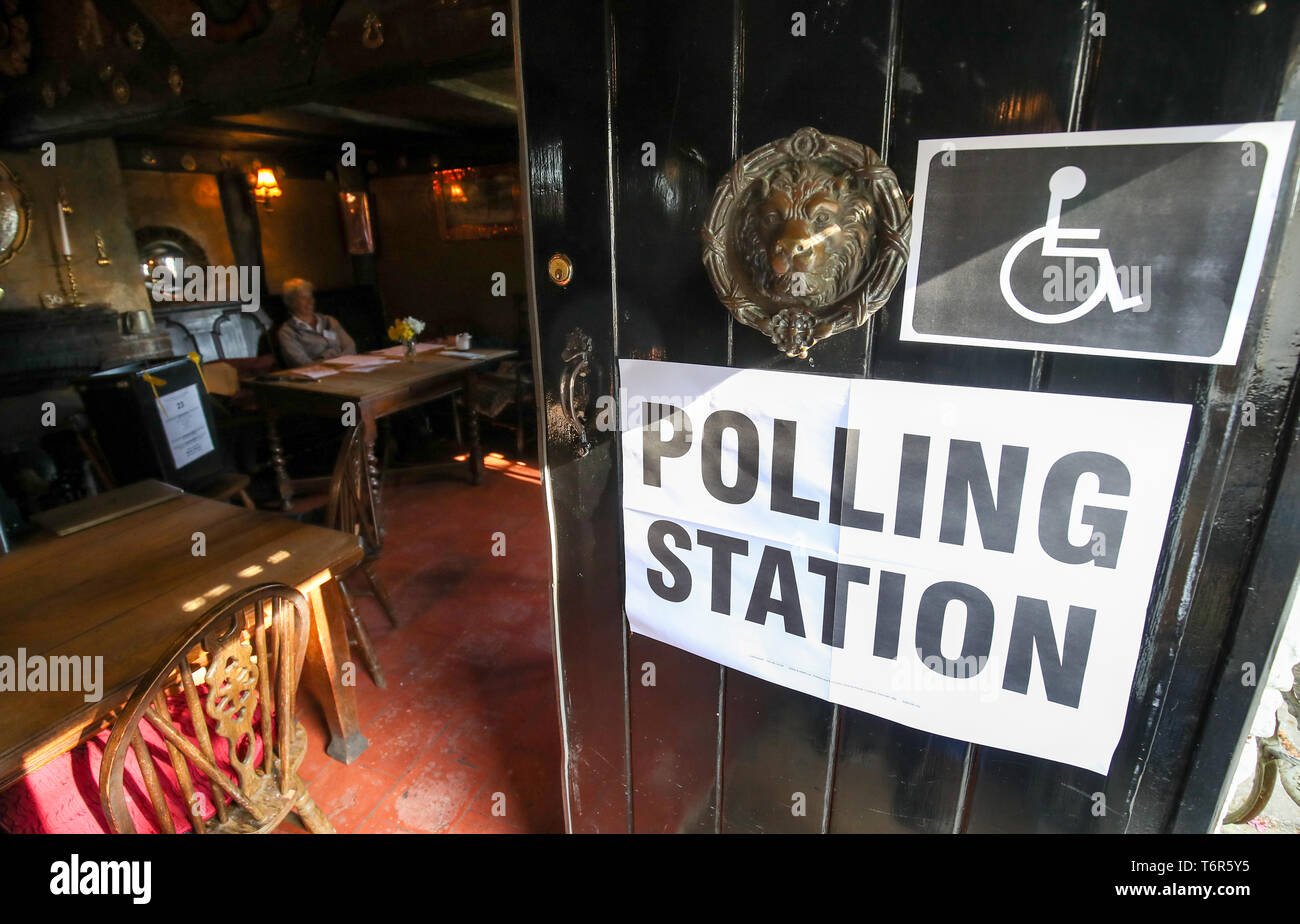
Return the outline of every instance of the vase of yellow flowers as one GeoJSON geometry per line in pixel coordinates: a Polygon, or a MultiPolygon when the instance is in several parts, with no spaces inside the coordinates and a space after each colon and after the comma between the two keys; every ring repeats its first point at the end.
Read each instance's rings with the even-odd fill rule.
{"type": "Polygon", "coordinates": [[[389,338],[404,345],[405,349],[405,359],[412,360],[416,354],[415,346],[416,338],[425,328],[424,322],[414,317],[406,317],[395,320],[388,330],[389,338]]]}

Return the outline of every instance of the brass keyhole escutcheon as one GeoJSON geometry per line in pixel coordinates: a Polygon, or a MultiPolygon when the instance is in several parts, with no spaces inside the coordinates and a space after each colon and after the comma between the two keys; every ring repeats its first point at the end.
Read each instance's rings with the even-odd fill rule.
{"type": "Polygon", "coordinates": [[[827,337],[860,327],[885,304],[907,265],[911,220],[908,204],[895,175],[869,147],[854,141],[804,128],[785,138],[769,143],[742,157],[720,181],[702,231],[705,267],[718,298],[737,321],[762,332],[787,356],[806,358],[809,349],[827,337]]]}
{"type": "Polygon", "coordinates": [[[572,280],[573,266],[572,260],[566,255],[562,253],[556,253],[551,256],[548,262],[548,273],[553,282],[560,286],[565,286],[572,280]]]}

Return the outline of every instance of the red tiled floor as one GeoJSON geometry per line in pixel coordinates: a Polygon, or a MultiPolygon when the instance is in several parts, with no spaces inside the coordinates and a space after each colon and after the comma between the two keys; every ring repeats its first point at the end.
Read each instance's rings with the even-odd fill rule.
{"type": "Polygon", "coordinates": [[[355,764],[348,766],[336,762],[333,766],[328,767],[308,784],[311,796],[339,832],[348,832],[355,830],[387,796],[397,782],[393,776],[355,764]]]}
{"type": "Polygon", "coordinates": [[[374,820],[378,823],[395,826],[419,833],[441,833],[449,830],[461,816],[486,779],[487,772],[456,760],[450,755],[435,753],[426,758],[403,778],[376,810],[374,820]]]}
{"type": "Polygon", "coordinates": [[[356,653],[358,711],[369,747],[353,764],[345,766],[322,753],[328,737],[319,707],[305,695],[300,711],[311,740],[301,771],[315,799],[341,833],[509,833],[562,831],[561,753],[552,655],[548,589],[549,541],[541,488],[489,469],[480,487],[451,479],[385,486],[388,535],[377,567],[397,608],[400,625],[393,628],[372,598],[357,595],[358,610],[370,633],[389,685],[376,689],[356,653]],[[506,556],[493,556],[493,533],[504,533],[506,556]]]}
{"type": "Polygon", "coordinates": [[[357,765],[377,770],[398,778],[405,774],[436,737],[446,728],[454,712],[451,704],[438,699],[424,700],[406,696],[399,696],[367,726],[364,733],[370,741],[369,747],[359,758],[357,765]]]}

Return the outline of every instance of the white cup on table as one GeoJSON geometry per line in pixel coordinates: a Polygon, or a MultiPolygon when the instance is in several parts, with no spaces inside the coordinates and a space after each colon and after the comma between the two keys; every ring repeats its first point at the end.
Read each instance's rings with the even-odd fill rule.
{"type": "Polygon", "coordinates": [[[460,333],[456,335],[455,341],[456,349],[464,351],[465,350],[469,350],[471,346],[471,335],[468,333],[460,333]]]}

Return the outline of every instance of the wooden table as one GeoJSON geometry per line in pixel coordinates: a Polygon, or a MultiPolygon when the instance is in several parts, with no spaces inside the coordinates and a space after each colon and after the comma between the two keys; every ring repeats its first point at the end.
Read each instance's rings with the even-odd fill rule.
{"type": "Polygon", "coordinates": [[[278,489],[285,509],[290,509],[294,485],[288,474],[276,419],[292,412],[338,419],[346,432],[330,484],[330,502],[326,523],[342,531],[358,531],[377,554],[382,547],[384,528],[379,466],[374,450],[378,421],[385,416],[463,390],[467,407],[470,450],[467,462],[472,483],[481,482],[483,464],[477,417],[474,410],[476,372],[485,365],[518,355],[515,350],[481,349],[472,351],[483,356],[477,359],[448,356],[438,351],[427,351],[366,373],[342,372],[310,382],[264,379],[249,382],[266,409],[272,461],[276,472],[278,489]]]}
{"type": "Polygon", "coordinates": [[[360,733],[352,687],[343,685],[343,665],[350,660],[336,576],[356,566],[364,554],[356,536],[186,494],[158,505],[62,538],[47,534],[0,558],[0,654],[17,659],[20,647],[29,656],[103,656],[101,700],[86,703],[84,692],[0,692],[0,789],[96,733],[162,656],[179,644],[206,610],[228,595],[270,580],[301,589],[311,605],[314,629],[303,679],[322,703],[332,736],[327,752],[346,763],[355,759],[368,745],[360,733]],[[201,534],[205,555],[194,554],[201,534]]]}

